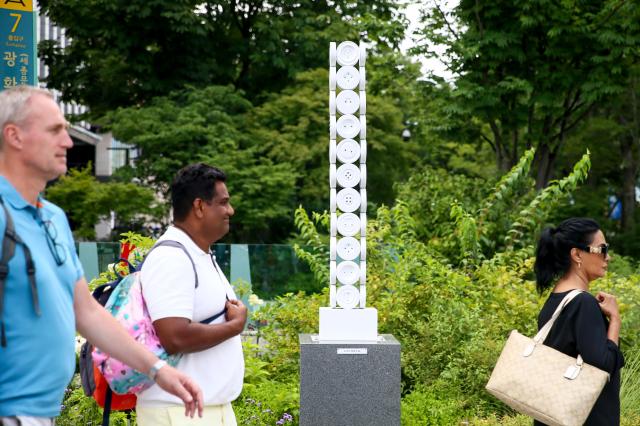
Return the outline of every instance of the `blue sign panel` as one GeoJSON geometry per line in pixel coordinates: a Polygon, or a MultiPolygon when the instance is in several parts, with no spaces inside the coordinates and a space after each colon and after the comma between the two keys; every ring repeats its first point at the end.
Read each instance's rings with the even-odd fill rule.
{"type": "Polygon", "coordinates": [[[20,85],[37,85],[36,60],[36,17],[33,8],[33,0],[0,0],[0,90],[20,85]]]}

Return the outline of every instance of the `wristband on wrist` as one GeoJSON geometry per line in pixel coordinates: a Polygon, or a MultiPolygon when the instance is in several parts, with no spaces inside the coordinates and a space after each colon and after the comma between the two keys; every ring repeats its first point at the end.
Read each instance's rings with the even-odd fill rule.
{"type": "Polygon", "coordinates": [[[152,366],[149,371],[148,376],[151,380],[156,381],[156,377],[160,369],[166,365],[167,365],[167,362],[163,360],[157,360],[152,366]]]}

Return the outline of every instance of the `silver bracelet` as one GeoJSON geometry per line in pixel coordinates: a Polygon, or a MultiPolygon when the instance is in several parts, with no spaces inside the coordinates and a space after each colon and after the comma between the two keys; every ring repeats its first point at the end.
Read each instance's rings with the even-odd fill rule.
{"type": "Polygon", "coordinates": [[[164,360],[157,360],[152,366],[149,371],[148,376],[151,380],[156,381],[156,377],[160,369],[166,365],[168,363],[164,360]]]}

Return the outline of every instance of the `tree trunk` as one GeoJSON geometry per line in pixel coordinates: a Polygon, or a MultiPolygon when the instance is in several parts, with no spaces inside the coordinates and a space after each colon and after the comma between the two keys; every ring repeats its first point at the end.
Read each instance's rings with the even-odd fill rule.
{"type": "Polygon", "coordinates": [[[638,165],[634,158],[633,145],[633,141],[626,141],[622,144],[623,174],[623,183],[621,200],[622,202],[622,211],[621,224],[623,232],[625,231],[629,231],[634,228],[635,200],[635,195],[636,179],[638,171],[638,165]]]}
{"type": "Polygon", "coordinates": [[[499,170],[503,173],[505,173],[509,171],[513,166],[513,165],[510,159],[510,156],[503,153],[500,154],[502,155],[498,155],[498,164],[499,170]]]}
{"type": "Polygon", "coordinates": [[[541,190],[547,187],[552,177],[552,172],[557,154],[558,153],[551,150],[547,143],[540,143],[536,151],[534,164],[536,165],[535,173],[536,185],[535,184],[536,190],[541,190]]]}
{"type": "MultiPolygon", "coordinates": [[[[636,202],[635,191],[638,173],[640,168],[640,159],[638,156],[638,150],[640,150],[640,120],[637,95],[637,75],[633,74],[630,80],[630,106],[631,118],[629,121],[629,133],[623,138],[622,145],[623,169],[622,213],[622,218],[621,223],[623,231],[629,231],[633,229],[635,225],[635,216],[636,202]]],[[[621,116],[623,126],[626,120],[621,116]]]]}

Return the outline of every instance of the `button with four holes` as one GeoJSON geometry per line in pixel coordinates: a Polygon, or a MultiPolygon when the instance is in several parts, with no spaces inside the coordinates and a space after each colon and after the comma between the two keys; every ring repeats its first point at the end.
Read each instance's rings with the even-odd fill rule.
{"type": "Polygon", "coordinates": [[[360,207],[361,201],[361,196],[359,192],[352,188],[344,188],[339,191],[336,196],[337,202],[337,207],[343,212],[348,213],[352,212],[356,210],[360,207]]]}
{"type": "Polygon", "coordinates": [[[359,183],[361,175],[360,170],[356,165],[352,164],[342,164],[337,170],[336,174],[337,178],[337,182],[341,187],[346,188],[350,188],[354,187],[359,183]]]}
{"type": "Polygon", "coordinates": [[[335,77],[335,81],[338,87],[345,90],[350,90],[354,89],[359,86],[361,79],[360,73],[358,69],[352,66],[346,66],[340,68],[336,73],[335,77]]]}

